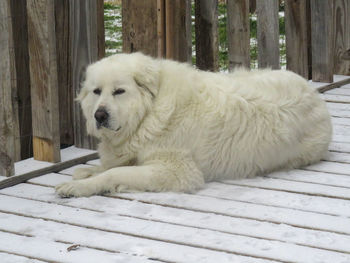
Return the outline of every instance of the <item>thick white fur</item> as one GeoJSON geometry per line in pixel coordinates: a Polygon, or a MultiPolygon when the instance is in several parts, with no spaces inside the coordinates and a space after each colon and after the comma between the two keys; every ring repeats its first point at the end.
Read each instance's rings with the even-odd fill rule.
{"type": "Polygon", "coordinates": [[[210,73],[197,70],[188,65],[167,60],[154,59],[139,53],[114,55],[88,66],[87,77],[78,99],[81,103],[89,133],[100,139],[99,150],[102,166],[89,169],[76,169],[74,176],[76,180],[56,186],[57,193],[62,196],[86,196],[116,191],[192,191],[203,186],[204,182],[228,178],[233,179],[251,177],[283,168],[289,169],[303,166],[319,161],[327,150],[331,137],[331,126],[330,117],[325,104],[303,78],[289,71],[258,70],[254,71],[238,70],[231,74],[210,73]],[[101,106],[106,108],[110,115],[109,128],[97,129],[93,113],[101,106]],[[122,88],[127,92],[113,97],[112,92],[118,88],[122,88]],[[98,96],[92,92],[99,87],[103,92],[98,96]]]}

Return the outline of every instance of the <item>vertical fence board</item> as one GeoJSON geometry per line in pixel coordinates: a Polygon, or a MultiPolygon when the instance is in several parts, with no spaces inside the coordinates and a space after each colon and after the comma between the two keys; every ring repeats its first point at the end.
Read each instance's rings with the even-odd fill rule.
{"type": "Polygon", "coordinates": [[[57,71],[56,48],[54,0],[27,0],[28,25],[30,68],[31,88],[32,110],[33,138],[33,151],[35,159],[40,160],[54,162],[60,161],[60,145],[59,122],[58,87],[57,71]]]}
{"type": "Polygon", "coordinates": [[[20,136],[20,158],[24,159],[32,157],[32,121],[31,106],[30,83],[29,63],[28,44],[27,17],[26,4],[26,0],[18,0],[14,1],[11,1],[12,27],[17,30],[13,30],[13,36],[16,71],[18,107],[20,136]]]}
{"type": "Polygon", "coordinates": [[[227,30],[228,52],[229,69],[231,70],[237,67],[242,67],[250,68],[250,33],[249,10],[249,0],[236,1],[234,0],[227,0],[227,30]]]}
{"type": "Polygon", "coordinates": [[[218,61],[219,50],[218,47],[218,0],[195,0],[195,22],[196,44],[196,64],[198,68],[204,70],[217,71],[219,66],[218,61]]]}
{"type": "Polygon", "coordinates": [[[311,78],[311,36],[310,13],[310,4],[309,0],[285,0],[285,20],[286,42],[287,69],[293,71],[307,79],[311,78]]]}
{"type": "Polygon", "coordinates": [[[132,52],[141,51],[146,54],[156,57],[158,56],[158,30],[157,19],[158,15],[157,10],[157,0],[122,0],[122,16],[123,38],[123,51],[128,53],[132,52]]]}
{"type": "Polygon", "coordinates": [[[333,35],[333,0],[311,0],[311,17],[312,51],[312,80],[322,82],[333,82],[334,55],[333,54],[334,50],[333,49],[334,44],[333,35]]]}
{"type": "Polygon", "coordinates": [[[257,1],[257,28],[258,50],[258,64],[259,68],[270,67],[274,69],[279,69],[279,30],[278,7],[278,0],[266,0],[264,1],[257,1]]]}
{"type": "Polygon", "coordinates": [[[192,55],[191,30],[191,0],[165,0],[165,10],[166,30],[165,28],[166,36],[166,58],[177,60],[183,62],[190,62],[192,55]]]}
{"type": "Polygon", "coordinates": [[[334,73],[344,75],[350,75],[350,0],[334,0],[334,35],[335,33],[334,40],[334,73]]]}
{"type": "Polygon", "coordinates": [[[105,37],[104,18],[104,0],[97,0],[97,32],[98,52],[98,59],[103,59],[101,58],[105,57],[105,37]]]}
{"type": "MultiPolygon", "coordinates": [[[[70,7],[70,29],[71,51],[72,79],[73,93],[76,97],[80,90],[83,79],[84,79],[86,67],[91,63],[97,60],[99,55],[98,49],[97,26],[97,0],[75,0],[73,1],[69,1],[70,7]]],[[[75,103],[73,108],[74,114],[74,141],[76,146],[83,148],[96,149],[97,140],[87,134],[85,120],[79,104],[75,103]]]]}
{"type": "Polygon", "coordinates": [[[157,0],[157,56],[161,58],[161,57],[165,57],[165,11],[165,0],[157,0]]]}
{"type": "Polygon", "coordinates": [[[61,144],[71,145],[74,144],[74,135],[72,123],[73,123],[73,94],[71,80],[70,42],[69,27],[69,0],[61,0],[59,1],[55,1],[55,20],[56,42],[58,72],[59,94],[59,103],[60,137],[61,144]]]}
{"type": "Polygon", "coordinates": [[[7,176],[13,175],[14,171],[13,161],[18,157],[19,146],[18,142],[19,136],[19,132],[16,101],[16,79],[15,62],[13,40],[13,35],[11,19],[11,11],[10,0],[0,1],[0,62],[0,115],[0,175],[7,176]]]}

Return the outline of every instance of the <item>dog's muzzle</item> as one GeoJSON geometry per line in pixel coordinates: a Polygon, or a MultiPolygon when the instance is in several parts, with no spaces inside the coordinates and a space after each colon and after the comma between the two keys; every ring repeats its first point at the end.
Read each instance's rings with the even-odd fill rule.
{"type": "Polygon", "coordinates": [[[105,108],[98,108],[94,115],[96,121],[96,125],[98,129],[102,127],[104,127],[108,128],[109,115],[105,108]]]}

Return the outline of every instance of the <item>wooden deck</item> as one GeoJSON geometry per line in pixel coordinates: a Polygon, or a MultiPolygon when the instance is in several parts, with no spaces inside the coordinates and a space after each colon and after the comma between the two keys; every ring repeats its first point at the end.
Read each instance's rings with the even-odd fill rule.
{"type": "MultiPolygon", "coordinates": [[[[83,198],[62,199],[55,195],[54,186],[59,183],[71,180],[71,175],[75,167],[44,175],[20,184],[0,190],[0,262],[131,262],[208,262],[212,263],[237,262],[350,262],[350,84],[321,94],[328,103],[328,107],[332,115],[334,134],[329,154],[323,162],[299,170],[272,173],[265,177],[245,180],[217,182],[207,184],[205,188],[194,194],[172,193],[139,193],[83,198]]],[[[17,173],[51,166],[46,163],[27,160],[16,165],[17,173]]],[[[62,151],[66,160],[91,154],[90,150],[78,151],[73,148],[62,151]]],[[[77,166],[97,165],[99,160],[93,160],[77,166]]]]}

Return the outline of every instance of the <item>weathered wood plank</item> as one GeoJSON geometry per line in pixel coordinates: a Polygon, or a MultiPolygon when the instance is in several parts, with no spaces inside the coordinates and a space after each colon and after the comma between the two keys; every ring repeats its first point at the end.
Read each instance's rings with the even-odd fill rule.
{"type": "Polygon", "coordinates": [[[272,178],[284,179],[285,180],[301,182],[309,183],[313,183],[315,189],[317,189],[319,183],[321,185],[337,186],[341,187],[346,186],[348,190],[350,187],[350,176],[344,175],[333,174],[321,172],[302,170],[290,170],[292,171],[280,172],[282,171],[272,173],[267,175],[267,177],[272,178]]]}
{"type": "MultiPolygon", "coordinates": [[[[140,255],[145,259],[148,255],[154,260],[159,260],[163,262],[201,262],[205,263],[218,262],[228,263],[233,262],[245,262],[249,263],[258,262],[267,262],[255,255],[251,258],[245,256],[237,255],[233,252],[225,253],[226,249],[228,245],[227,240],[230,236],[224,233],[218,233],[218,240],[223,236],[222,244],[223,248],[219,250],[219,244],[207,246],[205,243],[213,243],[217,240],[212,236],[215,232],[206,230],[173,225],[165,223],[139,219],[130,217],[121,216],[114,213],[104,213],[99,209],[77,209],[77,206],[70,207],[62,205],[57,205],[57,199],[51,203],[28,200],[7,196],[1,196],[5,202],[12,201],[12,208],[3,202],[0,205],[1,210],[23,215],[24,210],[29,217],[47,220],[40,220],[41,227],[32,230],[35,231],[41,230],[39,229],[50,229],[53,231],[45,231],[44,235],[48,238],[65,241],[67,243],[76,243],[109,251],[119,251],[123,253],[140,255]],[[42,217],[34,214],[38,210],[44,209],[46,212],[42,217]],[[154,228],[149,228],[151,222],[156,229],[162,229],[162,231],[154,231],[154,228]],[[181,237],[185,235],[189,237],[183,241],[181,237]],[[62,229],[66,229],[63,233],[70,233],[70,235],[62,234],[62,229]],[[64,224],[51,221],[66,222],[65,226],[64,224]],[[194,240],[200,235],[201,239],[194,240]],[[19,210],[20,204],[24,207],[19,210]],[[56,224],[63,224],[59,226],[56,224]]],[[[20,224],[11,224],[18,229],[20,224]]],[[[45,189],[52,191],[52,188],[40,187],[45,189]]],[[[122,260],[116,262],[135,262],[122,260]]],[[[232,236],[233,243],[237,236],[232,236]]],[[[52,202],[52,194],[51,197],[47,196],[52,202]]],[[[31,186],[34,188],[38,189],[38,186],[31,186]]],[[[247,249],[248,243],[243,248],[247,249]]],[[[13,231],[17,229],[10,227],[13,231]]],[[[38,231],[34,233],[38,236],[38,231]]],[[[45,192],[40,191],[42,195],[45,192]]],[[[237,237],[240,238],[245,239],[245,237],[237,237]]]]}
{"type": "Polygon", "coordinates": [[[195,23],[196,45],[196,64],[198,68],[203,70],[218,71],[219,66],[218,57],[219,48],[218,47],[218,0],[195,0],[195,23]]]}
{"type": "Polygon", "coordinates": [[[252,187],[260,189],[275,190],[284,191],[290,193],[296,193],[333,198],[337,198],[346,200],[350,200],[350,177],[347,185],[339,186],[332,186],[328,185],[318,184],[314,182],[300,182],[287,180],[276,178],[257,177],[257,178],[248,179],[240,180],[227,180],[223,183],[238,186],[243,186],[252,187]]]}
{"type": "Polygon", "coordinates": [[[214,182],[215,183],[209,183],[206,188],[197,192],[198,195],[209,196],[215,198],[224,198],[230,200],[248,202],[252,202],[256,204],[277,206],[279,207],[292,208],[307,211],[332,215],[350,217],[350,209],[344,209],[344,207],[350,207],[350,200],[336,199],[324,197],[299,194],[280,191],[260,189],[254,188],[230,185],[226,185],[214,182]],[[243,193],[240,195],[236,194],[238,193],[243,193]]]}
{"type": "Polygon", "coordinates": [[[338,142],[331,142],[329,146],[329,150],[331,151],[347,153],[350,153],[350,143],[338,142]]]}
{"type": "Polygon", "coordinates": [[[344,163],[328,162],[324,161],[313,165],[308,166],[304,168],[306,170],[315,171],[332,173],[346,175],[350,175],[350,164],[344,163]]]}
{"type": "Polygon", "coordinates": [[[191,62],[192,56],[191,29],[191,0],[165,0],[165,15],[166,53],[166,58],[177,60],[183,62],[191,62]]]}
{"type": "MultiPolygon", "coordinates": [[[[86,67],[98,59],[99,54],[98,47],[97,20],[97,0],[77,0],[73,1],[69,1],[70,7],[70,13],[69,17],[70,23],[70,34],[71,56],[72,74],[73,96],[77,96],[81,88],[81,84],[84,79],[86,67]]],[[[87,134],[85,120],[79,104],[75,103],[73,107],[74,117],[74,142],[77,147],[95,149],[98,141],[87,134]]]]}
{"type": "Polygon", "coordinates": [[[157,0],[157,35],[158,39],[157,46],[157,56],[161,58],[164,57],[165,57],[165,51],[166,51],[165,47],[166,43],[165,36],[166,33],[165,28],[165,0],[157,0]]]}
{"type": "Polygon", "coordinates": [[[31,84],[32,116],[33,132],[33,148],[34,158],[43,161],[56,162],[60,161],[60,145],[59,122],[58,84],[56,49],[55,24],[54,1],[50,0],[27,0],[28,25],[29,43],[30,72],[31,84]]]}
{"type": "Polygon", "coordinates": [[[62,0],[58,1],[55,1],[55,21],[56,41],[57,61],[57,65],[59,89],[59,109],[60,131],[60,140],[61,144],[71,145],[74,144],[73,118],[73,94],[71,78],[72,66],[70,56],[71,55],[70,48],[70,36],[68,28],[69,28],[69,0],[62,0]]]}
{"type": "Polygon", "coordinates": [[[279,61],[279,29],[278,6],[278,0],[266,0],[264,1],[257,1],[257,28],[258,50],[258,67],[261,68],[270,67],[274,69],[280,68],[279,61]]]}
{"type": "Polygon", "coordinates": [[[97,0],[97,35],[98,55],[98,59],[101,59],[105,57],[105,36],[104,17],[104,0],[97,0]]]}
{"type": "Polygon", "coordinates": [[[0,258],[4,261],[2,262],[15,263],[49,263],[48,261],[44,261],[35,259],[31,257],[31,258],[18,255],[15,255],[11,253],[1,252],[0,253],[0,258]]]}
{"type": "MultiPolygon", "coordinates": [[[[94,248],[83,247],[79,250],[69,253],[67,252],[67,248],[71,246],[73,243],[61,242],[38,236],[34,237],[30,235],[22,235],[19,233],[11,233],[0,231],[0,245],[2,249],[10,253],[40,260],[39,262],[45,261],[52,262],[79,262],[83,258],[85,263],[93,263],[103,258],[103,262],[109,263],[116,262],[135,262],[139,263],[144,262],[132,256],[126,255],[122,255],[110,252],[93,249],[94,248]],[[9,242],[8,246],[5,242],[9,242]]],[[[31,260],[29,262],[37,262],[31,260]]],[[[144,261],[148,263],[151,261],[144,261]]]]}
{"type": "Polygon", "coordinates": [[[15,58],[13,40],[13,35],[11,19],[11,11],[10,0],[0,1],[0,47],[1,45],[0,54],[0,88],[0,175],[9,176],[14,173],[14,167],[13,162],[19,158],[19,133],[17,105],[16,96],[17,96],[15,58]]]}
{"type": "Polygon", "coordinates": [[[286,42],[287,69],[297,73],[307,79],[311,79],[311,45],[310,2],[309,0],[285,0],[285,20],[286,42]]]}
{"type": "MultiPolygon", "coordinates": [[[[100,203],[105,204],[102,208],[95,205],[89,200],[77,202],[71,202],[68,204],[80,208],[93,209],[91,210],[102,209],[106,213],[111,213],[148,220],[199,228],[228,233],[279,241],[314,247],[340,251],[350,251],[350,248],[346,244],[350,237],[328,232],[324,232],[283,224],[276,224],[264,221],[259,221],[245,218],[220,215],[213,213],[207,213],[204,211],[194,211],[191,209],[184,209],[138,202],[116,198],[97,197],[100,203]],[[118,206],[118,211],[112,209],[118,206]],[[289,235],[286,233],[294,233],[294,235],[289,235]],[[323,239],[317,238],[321,235],[323,239]]],[[[22,197],[49,202],[54,201],[52,197],[45,199],[50,194],[50,190],[44,187],[32,186],[22,186],[22,191],[36,194],[28,194],[22,197]]],[[[52,187],[59,183],[66,182],[72,178],[68,176],[57,174],[50,174],[30,180],[29,182],[52,187]]],[[[174,194],[174,197],[180,194],[174,194]]]]}
{"type": "Polygon", "coordinates": [[[228,52],[228,66],[231,71],[236,67],[243,67],[250,68],[250,33],[249,10],[249,0],[237,1],[231,0],[227,0],[227,30],[228,52]]]}
{"type": "Polygon", "coordinates": [[[311,23],[312,45],[312,81],[329,82],[333,82],[334,55],[333,24],[333,10],[334,0],[325,0],[321,1],[317,0],[311,0],[311,23]]]}
{"type": "Polygon", "coordinates": [[[158,14],[157,7],[157,0],[122,0],[122,13],[123,41],[123,52],[129,53],[132,52],[141,51],[146,54],[156,57],[158,56],[158,42],[157,19],[158,14]]]}
{"type": "Polygon", "coordinates": [[[334,37],[334,74],[350,75],[350,2],[347,0],[335,0],[334,3],[334,37]]]}
{"type": "Polygon", "coordinates": [[[326,102],[330,102],[345,103],[350,103],[350,96],[342,95],[332,94],[328,94],[322,93],[321,96],[326,102]]]}
{"type": "Polygon", "coordinates": [[[16,1],[11,1],[12,26],[17,30],[13,30],[13,36],[17,77],[16,76],[17,84],[18,110],[19,116],[20,142],[21,159],[31,158],[33,154],[32,147],[32,117],[31,106],[30,83],[28,39],[27,15],[26,4],[26,0],[18,0],[16,1]]]}

